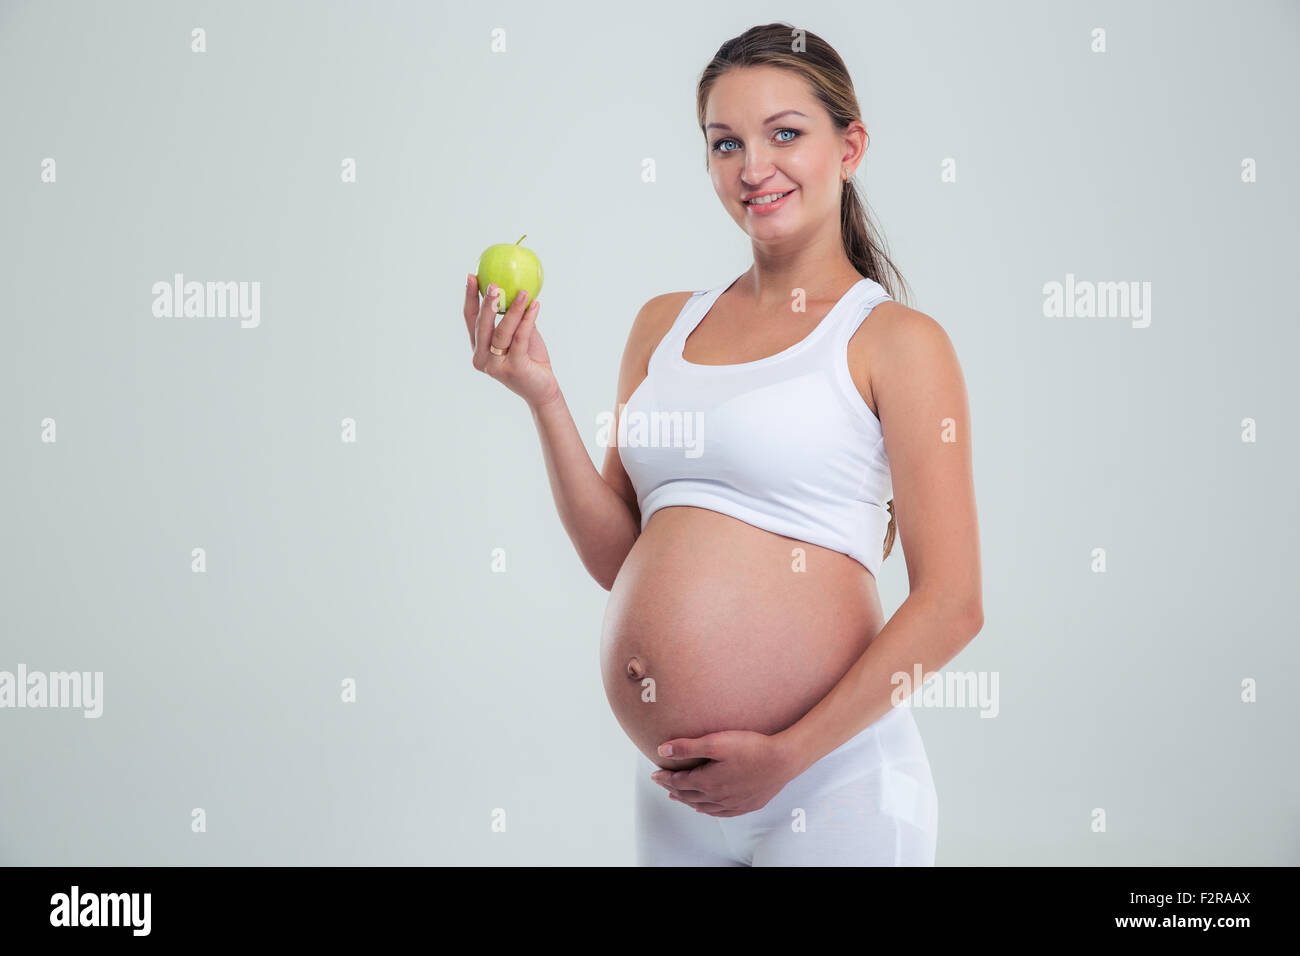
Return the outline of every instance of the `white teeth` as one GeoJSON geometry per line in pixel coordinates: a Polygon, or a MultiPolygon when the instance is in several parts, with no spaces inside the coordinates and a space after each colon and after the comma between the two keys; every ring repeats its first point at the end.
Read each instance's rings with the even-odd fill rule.
{"type": "Polygon", "coordinates": [[[767,204],[780,199],[789,194],[789,190],[788,192],[777,194],[772,194],[752,200],[747,201],[747,204],[754,205],[767,204]]]}

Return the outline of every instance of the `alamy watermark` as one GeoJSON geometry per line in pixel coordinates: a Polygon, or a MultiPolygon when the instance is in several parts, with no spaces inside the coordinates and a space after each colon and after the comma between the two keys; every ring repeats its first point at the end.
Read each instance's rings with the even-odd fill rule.
{"type": "Polygon", "coordinates": [[[151,931],[151,892],[115,893],[83,893],[75,883],[68,893],[56,893],[50,899],[51,910],[49,920],[51,927],[129,927],[135,936],[148,936],[151,931]]]}
{"type": "Polygon", "coordinates": [[[242,328],[252,328],[260,325],[260,281],[185,281],[183,273],[176,273],[171,282],[159,280],[152,285],[151,291],[155,297],[152,306],[152,312],[155,317],[215,318],[238,317],[242,328]]]}
{"type": "Polygon", "coordinates": [[[101,717],[103,707],[103,672],[28,672],[25,665],[19,663],[16,673],[0,669],[0,708],[72,708],[84,710],[83,717],[88,719],[101,717]]]}
{"type": "Polygon", "coordinates": [[[1043,284],[1043,315],[1050,318],[1120,318],[1131,319],[1133,328],[1147,328],[1151,322],[1151,281],[1105,281],[1075,280],[1074,273],[1067,273],[1064,284],[1054,280],[1043,284]]]}
{"type": "Polygon", "coordinates": [[[923,676],[922,666],[916,663],[911,674],[904,671],[895,672],[890,679],[895,688],[891,693],[891,705],[918,708],[979,708],[981,718],[995,718],[999,712],[998,693],[998,672],[963,672],[951,671],[933,672],[923,676]]]}
{"type": "Polygon", "coordinates": [[[661,447],[685,449],[684,458],[699,458],[703,452],[704,412],[664,411],[639,412],[634,411],[623,414],[626,404],[619,406],[617,435],[612,435],[616,413],[605,411],[597,415],[597,444],[601,447],[610,447],[611,437],[616,438],[619,447],[661,447]]]}

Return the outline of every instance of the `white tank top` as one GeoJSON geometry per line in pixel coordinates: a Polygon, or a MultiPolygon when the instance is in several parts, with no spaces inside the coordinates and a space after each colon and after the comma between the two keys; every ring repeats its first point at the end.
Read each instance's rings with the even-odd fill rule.
{"type": "Polygon", "coordinates": [[[655,511],[668,506],[691,506],[723,513],[762,529],[844,553],[857,560],[875,576],[881,563],[892,485],[881,426],[853,382],[848,365],[847,344],[873,307],[891,298],[880,284],[864,277],[847,292],[807,337],[781,352],[752,362],[718,366],[690,363],[683,356],[685,341],[721,294],[735,282],[692,295],[650,357],[647,375],[620,411],[617,436],[621,461],[636,491],[643,530],[655,511]]]}

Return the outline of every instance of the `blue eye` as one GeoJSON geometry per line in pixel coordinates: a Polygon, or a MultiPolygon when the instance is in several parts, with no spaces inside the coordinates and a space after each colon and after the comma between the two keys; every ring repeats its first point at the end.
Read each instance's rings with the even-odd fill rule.
{"type": "MultiPolygon", "coordinates": [[[[725,155],[736,150],[726,150],[720,149],[721,144],[729,142],[734,143],[737,141],[732,138],[728,137],[715,141],[712,148],[714,152],[725,155]]],[[[778,140],[778,142],[785,143],[791,143],[796,138],[803,134],[800,131],[789,128],[783,128],[776,131],[778,135],[781,133],[788,132],[793,134],[791,138],[778,140]]]]}

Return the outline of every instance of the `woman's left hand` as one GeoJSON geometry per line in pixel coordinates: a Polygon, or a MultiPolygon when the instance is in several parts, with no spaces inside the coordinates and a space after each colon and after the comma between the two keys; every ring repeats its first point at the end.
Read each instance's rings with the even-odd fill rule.
{"type": "Polygon", "coordinates": [[[661,756],[670,756],[663,751],[670,745],[673,759],[699,757],[708,758],[709,762],[689,770],[671,771],[662,769],[651,775],[651,779],[669,791],[670,798],[678,800],[705,814],[721,817],[737,816],[763,808],[796,774],[788,745],[776,736],[749,731],[722,731],[695,738],[678,738],[664,742],[659,749],[661,756]]]}

